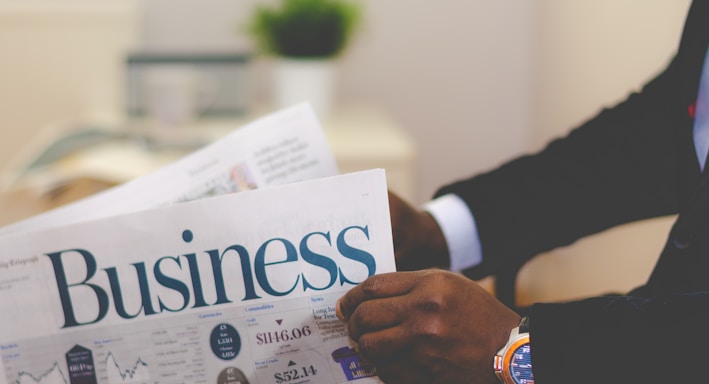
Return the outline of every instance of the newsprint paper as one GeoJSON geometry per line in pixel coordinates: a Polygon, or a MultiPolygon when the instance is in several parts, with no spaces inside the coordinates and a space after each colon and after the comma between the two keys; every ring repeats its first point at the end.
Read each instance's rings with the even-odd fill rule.
{"type": "MultiPolygon", "coordinates": [[[[395,271],[385,175],[382,169],[324,178],[199,199],[177,190],[167,199],[156,199],[123,209],[131,213],[103,212],[90,220],[56,218],[50,214],[51,226],[36,222],[0,237],[0,384],[169,383],[261,384],[332,383],[378,383],[375,369],[358,356],[347,335],[347,327],[335,317],[335,303],[343,293],[373,274],[395,271]],[[141,210],[141,204],[158,206],[141,210]]],[[[251,157],[264,156],[265,148],[296,145],[283,143],[272,146],[266,139],[251,157]]],[[[107,205],[123,194],[119,189],[101,197],[107,205]]],[[[310,116],[309,109],[296,108],[285,112],[310,116]]],[[[150,186],[164,179],[150,175],[143,185],[150,186]]],[[[310,138],[299,137],[297,142],[314,149],[310,138]]],[[[91,210],[80,203],[73,212],[91,210]]],[[[248,159],[244,163],[258,165],[258,160],[248,159]]],[[[179,166],[188,170],[192,164],[183,163],[179,166]]]]}
{"type": "Polygon", "coordinates": [[[38,229],[124,213],[206,197],[334,175],[338,174],[336,162],[313,110],[308,104],[303,103],[266,116],[236,130],[220,140],[176,162],[146,176],[73,204],[68,205],[0,229],[0,235],[38,229]]]}

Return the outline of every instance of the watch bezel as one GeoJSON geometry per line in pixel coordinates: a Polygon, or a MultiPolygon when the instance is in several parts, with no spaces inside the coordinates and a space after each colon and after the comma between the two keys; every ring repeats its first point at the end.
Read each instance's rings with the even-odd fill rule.
{"type": "Polygon", "coordinates": [[[519,335],[517,339],[510,343],[503,356],[502,357],[502,369],[501,371],[504,383],[518,384],[517,382],[513,377],[511,373],[511,365],[512,358],[519,349],[524,346],[530,344],[529,339],[529,333],[519,335]]]}

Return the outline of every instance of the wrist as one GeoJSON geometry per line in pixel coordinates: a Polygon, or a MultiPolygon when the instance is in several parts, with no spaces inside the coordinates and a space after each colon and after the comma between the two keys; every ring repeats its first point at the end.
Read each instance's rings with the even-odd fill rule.
{"type": "Polygon", "coordinates": [[[426,244],[427,251],[431,259],[430,261],[433,266],[447,269],[450,265],[449,251],[446,239],[442,230],[435,218],[428,212],[422,211],[419,216],[421,232],[420,235],[424,245],[426,244]]]}
{"type": "Polygon", "coordinates": [[[424,204],[423,210],[432,216],[435,221],[437,234],[442,235],[445,249],[445,262],[448,269],[455,272],[459,272],[478,265],[482,262],[482,249],[474,216],[465,201],[457,195],[447,194],[436,198],[424,204]]]}

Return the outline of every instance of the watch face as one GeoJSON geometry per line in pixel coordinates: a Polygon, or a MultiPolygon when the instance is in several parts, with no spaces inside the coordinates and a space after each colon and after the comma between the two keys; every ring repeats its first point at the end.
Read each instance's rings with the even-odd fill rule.
{"type": "Polygon", "coordinates": [[[532,370],[530,347],[529,343],[524,343],[516,349],[511,357],[509,364],[509,374],[516,384],[534,384],[534,378],[532,370]]]}

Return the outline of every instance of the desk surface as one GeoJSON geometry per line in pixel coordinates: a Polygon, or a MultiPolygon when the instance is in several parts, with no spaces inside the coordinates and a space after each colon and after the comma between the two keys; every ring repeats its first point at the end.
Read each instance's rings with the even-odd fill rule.
{"type": "MultiPolygon", "coordinates": [[[[76,151],[23,178],[16,188],[0,195],[0,207],[5,212],[0,215],[0,224],[11,222],[91,194],[106,188],[144,175],[173,162],[204,145],[214,141],[254,119],[245,118],[213,119],[198,122],[193,126],[181,128],[147,128],[146,121],[132,121],[127,130],[136,135],[120,135],[76,151]]],[[[413,165],[416,149],[412,140],[393,119],[375,108],[364,106],[352,106],[341,109],[322,123],[324,133],[342,172],[373,168],[386,168],[391,187],[406,198],[411,198],[413,165]]]]}
{"type": "MultiPolygon", "coordinates": [[[[110,140],[76,152],[58,161],[52,168],[51,172],[58,178],[87,177],[114,183],[120,183],[146,174],[158,168],[171,163],[203,145],[213,141],[246,124],[252,120],[245,118],[202,121],[193,126],[182,128],[156,128],[148,130],[134,122],[133,130],[145,132],[154,139],[149,142],[132,139],[110,140]]],[[[375,166],[383,166],[394,161],[413,161],[416,150],[412,140],[394,121],[383,113],[371,107],[352,107],[344,108],[322,123],[324,132],[339,165],[364,159],[375,166]]]]}

